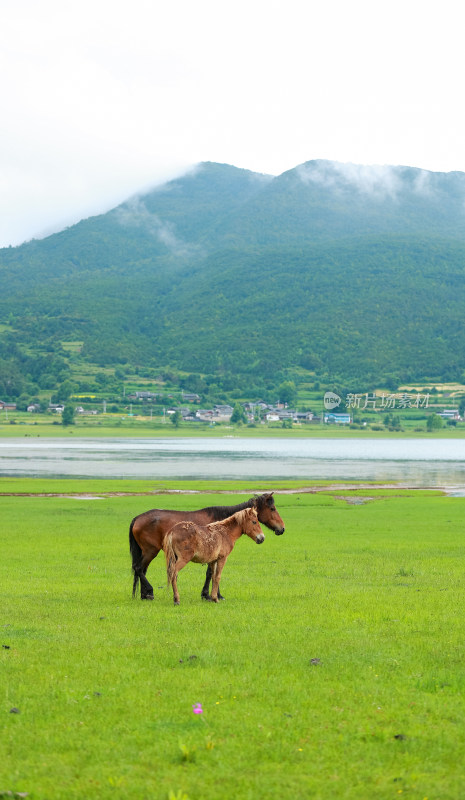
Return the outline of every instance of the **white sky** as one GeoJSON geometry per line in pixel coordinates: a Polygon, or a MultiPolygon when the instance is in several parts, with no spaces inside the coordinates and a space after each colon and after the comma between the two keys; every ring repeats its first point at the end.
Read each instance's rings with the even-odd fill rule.
{"type": "Polygon", "coordinates": [[[200,161],[216,161],[275,175],[311,159],[320,158],[363,164],[400,164],[438,171],[465,170],[465,106],[463,99],[464,62],[462,4],[453,0],[280,0],[40,0],[0,0],[0,247],[58,230],[87,216],[108,210],[135,193],[170,179],[200,161]]]}

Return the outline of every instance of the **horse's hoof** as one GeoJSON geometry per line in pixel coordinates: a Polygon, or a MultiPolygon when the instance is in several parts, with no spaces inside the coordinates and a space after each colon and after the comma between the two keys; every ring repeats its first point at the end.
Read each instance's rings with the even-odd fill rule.
{"type": "Polygon", "coordinates": [[[175,606],[179,606],[180,605],[180,601],[178,601],[174,600],[174,604],[175,606]]]}
{"type": "Polygon", "coordinates": [[[146,596],[141,596],[141,600],[154,600],[154,595],[144,595],[146,596]]]}
{"type": "Polygon", "coordinates": [[[206,594],[201,594],[201,599],[204,600],[208,601],[211,600],[211,596],[206,594]]]}
{"type": "Polygon", "coordinates": [[[218,600],[225,600],[226,598],[224,596],[220,595],[218,595],[218,600]]]}

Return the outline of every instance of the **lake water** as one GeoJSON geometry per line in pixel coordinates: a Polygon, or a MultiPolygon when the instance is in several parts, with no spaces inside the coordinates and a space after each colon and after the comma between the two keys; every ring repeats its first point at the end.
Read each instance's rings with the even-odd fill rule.
{"type": "Polygon", "coordinates": [[[465,492],[465,440],[435,439],[287,439],[226,437],[219,439],[202,438],[104,439],[11,439],[0,441],[0,476],[170,479],[309,479],[397,482],[411,486],[448,486],[465,492]]]}

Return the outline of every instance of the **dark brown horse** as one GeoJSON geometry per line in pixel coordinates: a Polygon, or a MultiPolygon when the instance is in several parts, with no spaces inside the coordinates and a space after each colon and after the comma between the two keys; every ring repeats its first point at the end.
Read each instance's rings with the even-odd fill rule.
{"type": "Polygon", "coordinates": [[[190,562],[208,564],[212,575],[212,590],[210,599],[214,602],[218,603],[219,582],[223,568],[238,539],[244,534],[248,536],[258,544],[262,543],[265,537],[258,521],[256,508],[246,508],[221,521],[202,526],[190,521],[179,522],[169,531],[164,540],[168,584],[172,584],[174,605],[179,605],[180,600],[177,585],[177,576],[180,570],[190,562]]]}
{"type": "MultiPolygon", "coordinates": [[[[220,521],[243,509],[252,507],[256,509],[259,522],[279,535],[284,533],[284,523],[276,509],[272,492],[256,496],[247,501],[233,506],[218,506],[208,507],[195,511],[184,511],[160,509],[153,509],[139,515],[132,520],[129,532],[129,541],[134,576],[133,587],[133,597],[137,592],[137,586],[140,580],[141,599],[153,599],[153,588],[146,577],[147,568],[163,547],[163,543],[165,536],[174,525],[182,521],[192,521],[199,525],[206,525],[212,522],[220,521]]],[[[211,579],[211,569],[207,567],[206,579],[201,595],[204,599],[209,599],[209,587],[211,579]]],[[[218,590],[219,600],[223,598],[218,590]]]]}

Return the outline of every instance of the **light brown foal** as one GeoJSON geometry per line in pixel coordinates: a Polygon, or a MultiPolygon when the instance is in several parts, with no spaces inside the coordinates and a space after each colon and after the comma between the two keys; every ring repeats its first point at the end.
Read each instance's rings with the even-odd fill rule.
{"type": "Polygon", "coordinates": [[[191,521],[184,521],[175,525],[165,537],[163,546],[166,559],[168,584],[172,585],[174,605],[179,605],[180,599],[177,587],[177,576],[180,570],[189,562],[208,564],[212,572],[212,585],[211,600],[217,603],[220,577],[226,561],[239,537],[245,533],[258,544],[263,543],[265,537],[259,523],[256,508],[246,508],[221,521],[201,526],[191,521]]]}

